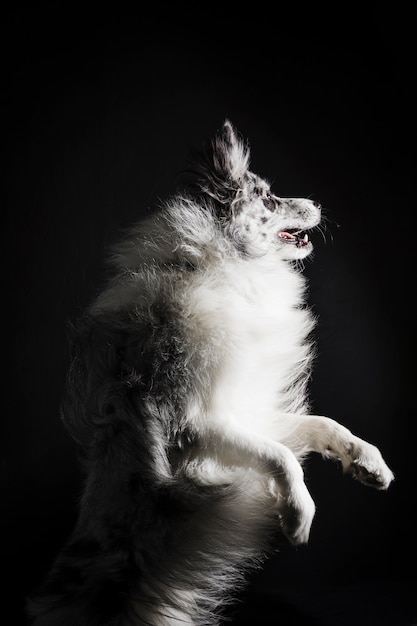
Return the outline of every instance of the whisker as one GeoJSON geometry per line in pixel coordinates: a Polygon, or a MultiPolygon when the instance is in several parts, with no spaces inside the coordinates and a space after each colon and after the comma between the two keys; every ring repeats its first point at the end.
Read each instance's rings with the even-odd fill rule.
{"type": "Polygon", "coordinates": [[[295,268],[300,271],[302,272],[305,270],[305,266],[304,259],[296,259],[295,262],[295,268]]]}
{"type": "Polygon", "coordinates": [[[322,214],[321,222],[316,228],[320,233],[322,237],[324,242],[327,244],[329,237],[330,242],[334,244],[334,238],[332,230],[330,227],[332,225],[337,226],[335,227],[340,228],[340,224],[329,218],[326,214],[322,214]]]}
{"type": "MultiPolygon", "coordinates": [[[[326,230],[325,227],[319,225],[318,227],[317,225],[317,229],[320,233],[321,234],[325,244],[327,244],[326,232],[324,231],[326,230]]],[[[333,243],[333,237],[331,237],[332,241],[333,243]]],[[[331,236],[331,233],[330,234],[331,236]]]]}

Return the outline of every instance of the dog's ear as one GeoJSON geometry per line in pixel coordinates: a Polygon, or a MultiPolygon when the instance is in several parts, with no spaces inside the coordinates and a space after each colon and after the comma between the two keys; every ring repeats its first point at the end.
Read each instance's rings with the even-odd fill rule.
{"type": "Polygon", "coordinates": [[[229,120],[225,120],[222,126],[208,145],[200,153],[196,152],[192,153],[193,158],[190,169],[184,172],[184,177],[189,190],[196,193],[203,193],[222,205],[230,204],[234,199],[238,191],[243,188],[250,161],[250,149],[229,120]]]}
{"type": "Polygon", "coordinates": [[[250,153],[249,146],[243,140],[238,132],[227,118],[216,135],[212,143],[213,149],[213,164],[218,175],[226,181],[232,182],[241,186],[249,167],[250,157],[250,153]]]}

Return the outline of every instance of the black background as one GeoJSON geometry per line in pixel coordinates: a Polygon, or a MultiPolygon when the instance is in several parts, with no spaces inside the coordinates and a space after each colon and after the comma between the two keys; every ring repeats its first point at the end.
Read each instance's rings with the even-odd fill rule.
{"type": "Polygon", "coordinates": [[[310,197],[323,203],[326,216],[325,238],[316,232],[314,257],[304,267],[310,282],[309,299],[318,318],[318,357],[311,386],[314,412],[333,417],[379,447],[397,477],[388,492],[375,492],[344,476],[338,466],[312,456],[306,467],[306,481],[318,507],[308,547],[295,549],[285,544],[254,578],[232,623],[407,626],[417,622],[415,571],[416,543],[414,467],[415,457],[415,239],[416,181],[415,140],[416,14],[415,4],[372,3],[274,6],[272,12],[263,5],[165,7],[121,4],[88,10],[85,5],[40,4],[7,12],[2,22],[2,177],[3,407],[1,420],[2,506],[2,560],[5,624],[20,624],[23,598],[41,579],[74,524],[80,482],[74,446],[59,421],[59,406],[67,364],[66,323],[85,307],[101,286],[104,253],[119,232],[159,199],[174,191],[178,174],[186,166],[189,150],[200,146],[229,117],[252,144],[252,169],[270,180],[277,195],[310,197]]]}

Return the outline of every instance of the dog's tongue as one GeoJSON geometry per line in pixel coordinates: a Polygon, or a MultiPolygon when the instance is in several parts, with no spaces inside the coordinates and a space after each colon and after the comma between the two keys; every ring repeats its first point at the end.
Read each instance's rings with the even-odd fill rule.
{"type": "Polygon", "coordinates": [[[285,231],[283,231],[279,232],[279,238],[290,239],[297,239],[297,237],[285,231]]]}
{"type": "Polygon", "coordinates": [[[309,241],[308,235],[306,233],[302,239],[299,235],[300,234],[293,234],[286,231],[281,231],[277,234],[279,238],[295,245],[298,247],[304,246],[308,245],[309,241]]]}

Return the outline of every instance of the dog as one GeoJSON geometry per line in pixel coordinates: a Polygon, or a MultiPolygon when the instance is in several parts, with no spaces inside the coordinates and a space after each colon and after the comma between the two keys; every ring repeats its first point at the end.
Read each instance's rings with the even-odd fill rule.
{"type": "Polygon", "coordinates": [[[73,325],[71,336],[71,358],[61,417],[81,451],[85,476],[75,529],[40,588],[27,603],[32,625],[123,626],[213,626],[222,623],[225,608],[235,601],[237,591],[244,589],[249,574],[268,557],[277,535],[282,534],[294,545],[307,543],[316,508],[303,478],[303,461],[311,451],[338,462],[361,483],[385,491],[394,477],[378,450],[329,417],[310,414],[307,388],[315,353],[313,335],[315,320],[306,303],[306,281],[301,266],[314,248],[307,232],[317,228],[322,220],[320,204],[309,199],[278,197],[267,182],[250,170],[250,146],[227,119],[193,162],[185,187],[125,233],[111,251],[106,287],[73,325]]]}

